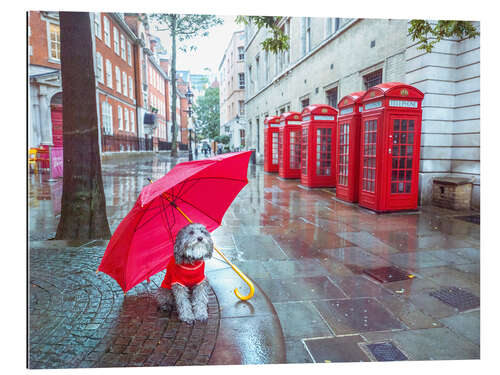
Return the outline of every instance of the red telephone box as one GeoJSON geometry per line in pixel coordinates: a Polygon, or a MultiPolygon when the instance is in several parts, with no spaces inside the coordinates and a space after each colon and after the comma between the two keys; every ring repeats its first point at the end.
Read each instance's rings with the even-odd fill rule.
{"type": "Polygon", "coordinates": [[[414,87],[403,83],[393,82],[377,85],[367,90],[361,100],[363,107],[361,118],[359,193],[359,205],[379,212],[417,209],[421,126],[422,116],[421,103],[424,97],[423,93],[414,87]]]}
{"type": "Polygon", "coordinates": [[[264,122],[265,126],[264,131],[264,172],[278,172],[279,168],[278,159],[278,142],[280,122],[280,116],[272,116],[266,118],[264,122]]]}
{"type": "Polygon", "coordinates": [[[337,153],[336,158],[337,162],[336,171],[337,175],[336,180],[336,197],[345,201],[354,202],[358,202],[359,176],[359,143],[361,112],[362,108],[360,99],[364,95],[365,91],[360,91],[348,95],[342,98],[338,105],[339,113],[337,121],[338,122],[337,133],[337,153]]]}
{"type": "Polygon", "coordinates": [[[301,183],[308,187],[335,187],[335,162],[337,114],[337,109],[327,105],[309,105],[302,112],[302,152],[301,175],[301,183]]]}
{"type": "Polygon", "coordinates": [[[278,148],[279,152],[279,177],[294,179],[300,178],[300,149],[301,145],[300,141],[301,127],[301,115],[297,112],[288,112],[281,115],[279,133],[279,143],[278,148]]]}

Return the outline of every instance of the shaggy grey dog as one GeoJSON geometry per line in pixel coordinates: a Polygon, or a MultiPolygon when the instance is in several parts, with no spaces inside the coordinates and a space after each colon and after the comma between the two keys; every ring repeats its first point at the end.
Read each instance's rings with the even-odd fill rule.
{"type": "Polygon", "coordinates": [[[191,324],[196,320],[206,320],[208,316],[207,306],[208,302],[208,283],[204,275],[204,260],[212,258],[213,248],[213,241],[205,226],[197,223],[193,223],[186,226],[179,231],[176,237],[174,248],[174,256],[167,268],[167,272],[161,288],[157,291],[157,298],[161,309],[165,311],[171,309],[174,302],[181,321],[191,324]]]}

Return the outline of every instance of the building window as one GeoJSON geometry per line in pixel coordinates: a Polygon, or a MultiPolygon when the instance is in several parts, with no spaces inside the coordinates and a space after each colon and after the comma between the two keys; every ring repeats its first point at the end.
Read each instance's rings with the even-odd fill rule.
{"type": "Polygon", "coordinates": [[[120,54],[119,45],[119,36],[118,29],[115,27],[113,27],[113,36],[114,52],[118,55],[120,54]]]}
{"type": "Polygon", "coordinates": [[[120,93],[121,93],[121,74],[120,70],[118,66],[116,66],[115,69],[116,86],[116,90],[120,93]]]}
{"type": "Polygon", "coordinates": [[[105,135],[112,135],[113,133],[113,125],[112,110],[112,105],[106,102],[102,102],[101,104],[102,110],[102,117],[103,131],[105,135]]]}
{"type": "Polygon", "coordinates": [[[302,108],[303,109],[308,106],[309,106],[309,98],[305,98],[301,100],[301,104],[302,108]]]}
{"type": "Polygon", "coordinates": [[[121,52],[121,56],[123,60],[126,60],[126,53],[125,42],[125,38],[123,34],[120,34],[120,38],[121,52]]]}
{"type": "Polygon", "coordinates": [[[245,113],[244,102],[243,100],[239,100],[239,114],[240,116],[244,116],[245,113]]]}
{"type": "Polygon", "coordinates": [[[127,108],[124,108],[124,130],[129,131],[129,112],[127,108]]]}
{"type": "MultiPolygon", "coordinates": [[[[277,74],[282,71],[289,65],[290,61],[290,57],[289,50],[285,50],[276,54],[276,71],[275,73],[277,74]]],[[[283,27],[281,28],[284,34],[289,37],[290,35],[290,20],[287,20],[283,27]]]]}
{"type": "Polygon", "coordinates": [[[381,83],[382,83],[382,69],[376,71],[363,76],[363,81],[365,91],[366,90],[381,83]]]}
{"type": "Polygon", "coordinates": [[[110,61],[110,60],[107,59],[106,62],[106,83],[109,88],[113,88],[112,73],[112,65],[110,61]]]}
{"type": "Polygon", "coordinates": [[[109,47],[111,46],[110,33],[110,24],[109,19],[105,16],[103,16],[104,32],[104,38],[105,44],[109,47]]]}
{"type": "Polygon", "coordinates": [[[131,127],[130,131],[134,133],[135,133],[135,112],[132,110],[130,110],[130,129],[131,127]]]}
{"type": "Polygon", "coordinates": [[[334,31],[337,32],[340,27],[340,18],[335,18],[335,27],[334,31]]]}
{"type": "Polygon", "coordinates": [[[97,81],[104,84],[103,62],[103,58],[101,54],[98,51],[96,54],[96,75],[97,81]]]}
{"type": "Polygon", "coordinates": [[[239,60],[244,60],[244,47],[238,47],[238,52],[239,60]]]}
{"type": "Polygon", "coordinates": [[[132,77],[129,76],[128,79],[129,85],[128,90],[129,88],[129,96],[132,100],[134,98],[133,91],[133,84],[132,77]]]}
{"type": "Polygon", "coordinates": [[[327,37],[333,33],[333,19],[329,17],[327,18],[326,19],[326,37],[327,37]]]}
{"type": "Polygon", "coordinates": [[[311,49],[311,17],[306,17],[306,52],[309,52],[311,49]]]}
{"type": "Polygon", "coordinates": [[[332,107],[337,108],[338,94],[338,88],[336,87],[326,91],[326,97],[328,105],[332,107]]]}
{"type": "Polygon", "coordinates": [[[122,92],[124,96],[127,96],[128,92],[127,81],[127,76],[126,72],[122,72],[123,92],[122,90],[122,92]]]}
{"type": "Polygon", "coordinates": [[[255,91],[257,91],[260,87],[260,56],[256,56],[255,60],[256,64],[255,71],[255,81],[254,79],[255,87],[255,91]]]}
{"type": "Polygon", "coordinates": [[[269,80],[270,72],[270,62],[269,53],[267,50],[265,53],[265,82],[266,84],[269,80]]]}
{"type": "Polygon", "coordinates": [[[310,51],[311,47],[311,17],[306,17],[302,19],[303,30],[302,31],[303,55],[304,55],[310,51]]]}
{"type": "Polygon", "coordinates": [[[102,40],[101,20],[101,14],[99,13],[94,13],[95,32],[96,36],[100,39],[102,40]]]}
{"type": "Polygon", "coordinates": [[[249,89],[249,93],[252,94],[253,92],[253,85],[252,78],[253,80],[252,73],[252,67],[250,64],[248,67],[249,89]]]}
{"type": "Polygon", "coordinates": [[[123,130],[123,111],[122,107],[118,105],[118,122],[119,130],[123,130]]]}
{"type": "Polygon", "coordinates": [[[132,52],[131,43],[127,41],[127,61],[130,66],[132,66],[132,52]]]}
{"type": "Polygon", "coordinates": [[[49,23],[49,58],[55,60],[60,60],[60,29],[59,25],[51,23],[49,23]]]}

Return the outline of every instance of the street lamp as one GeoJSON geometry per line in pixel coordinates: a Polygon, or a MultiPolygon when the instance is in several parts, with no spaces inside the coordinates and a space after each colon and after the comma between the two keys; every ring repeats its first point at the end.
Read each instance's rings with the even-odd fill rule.
{"type": "MultiPolygon", "coordinates": [[[[188,100],[188,108],[187,112],[190,120],[192,116],[192,99],[194,95],[193,94],[190,89],[190,87],[188,87],[188,91],[186,92],[186,96],[188,100]]],[[[188,128],[188,134],[189,138],[188,139],[189,161],[193,161],[193,155],[192,148],[191,144],[192,140],[191,138],[192,130],[189,126],[188,128]]],[[[193,120],[191,120],[189,125],[191,125],[192,121],[193,120]]]]}

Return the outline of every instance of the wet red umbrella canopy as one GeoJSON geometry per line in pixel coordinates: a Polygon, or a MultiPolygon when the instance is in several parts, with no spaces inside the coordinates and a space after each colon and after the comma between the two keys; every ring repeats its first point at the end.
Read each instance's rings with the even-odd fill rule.
{"type": "Polygon", "coordinates": [[[237,195],[247,183],[247,170],[251,151],[218,155],[211,158],[178,164],[162,178],[143,188],[133,208],[121,222],[114,233],[107,247],[97,271],[104,272],[116,280],[124,292],[166,268],[169,260],[173,253],[173,247],[177,232],[191,222],[204,224],[210,232],[219,227],[226,211],[237,195]]]}

